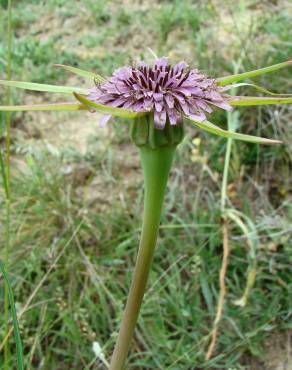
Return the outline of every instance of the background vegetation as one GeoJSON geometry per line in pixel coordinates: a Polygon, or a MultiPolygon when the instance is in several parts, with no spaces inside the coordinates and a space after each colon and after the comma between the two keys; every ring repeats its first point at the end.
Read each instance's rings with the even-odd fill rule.
{"type": "MultiPolygon", "coordinates": [[[[228,289],[216,354],[210,361],[204,361],[218,297],[218,277],[222,256],[222,242],[220,212],[220,191],[226,141],[191,128],[177,154],[166,199],[159,243],[130,359],[130,369],[196,370],[203,369],[231,369],[274,370],[291,366],[291,286],[292,182],[291,171],[292,143],[291,109],[287,106],[258,107],[238,110],[238,131],[284,140],[283,146],[261,146],[238,142],[233,144],[228,191],[228,207],[244,213],[252,230],[257,264],[256,281],[244,308],[234,304],[243,294],[249,269],[254,262],[249,249],[249,241],[235,224],[229,224],[231,254],[226,281],[228,289]]],[[[19,113],[12,116],[12,233],[9,273],[13,286],[18,313],[22,313],[20,323],[27,369],[105,369],[103,362],[96,358],[92,348],[93,342],[99,342],[107,359],[111,354],[129,285],[137,248],[142,206],[142,180],[137,151],[129,142],[127,126],[118,121],[103,130],[98,127],[98,116],[90,113],[19,113]]],[[[52,0],[19,0],[14,2],[13,15],[14,29],[12,79],[56,84],[65,82],[87,86],[85,81],[53,67],[54,62],[68,64],[107,75],[116,68],[136,58],[151,58],[147,46],[160,55],[168,55],[174,62],[183,59],[214,76],[232,73],[237,62],[243,71],[288,60],[292,53],[290,1],[202,1],[180,0],[167,1],[89,0],[78,1],[52,0]]],[[[291,92],[291,69],[258,78],[258,83],[275,92],[291,92]]],[[[5,37],[6,1],[0,0],[0,77],[5,79],[6,57],[5,37]]],[[[13,103],[43,102],[52,98],[47,94],[13,91],[13,103]]],[[[3,246],[4,190],[0,189],[1,246],[3,246]]],[[[214,116],[217,123],[226,126],[226,113],[219,112],[214,116]]],[[[0,289],[0,308],[3,301],[3,278],[0,289]]],[[[12,354],[15,346],[12,336],[9,341],[12,354]]],[[[246,88],[239,93],[255,94],[246,88]]],[[[0,93],[0,101],[4,99],[4,89],[0,93]]],[[[4,132],[2,128],[1,140],[4,144],[4,132]]],[[[10,368],[15,369],[14,356],[10,368]]]]}

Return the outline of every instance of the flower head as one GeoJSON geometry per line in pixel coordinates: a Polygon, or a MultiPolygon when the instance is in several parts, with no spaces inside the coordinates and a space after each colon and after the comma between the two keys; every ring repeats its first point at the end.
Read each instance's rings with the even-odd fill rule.
{"type": "MultiPolygon", "coordinates": [[[[164,129],[167,118],[172,126],[179,122],[181,116],[184,115],[197,121],[202,122],[206,119],[206,113],[212,113],[212,106],[216,106],[229,111],[232,107],[228,104],[230,97],[222,92],[227,88],[218,85],[216,80],[208,77],[197,69],[189,69],[185,62],[181,62],[173,66],[169,65],[168,60],[165,56],[156,60],[153,65],[149,65],[144,62],[140,62],[137,66],[125,66],[116,70],[111,77],[104,82],[91,89],[88,98],[94,102],[115,107],[130,109],[136,112],[154,112],[154,123],[156,128],[164,129]]],[[[103,124],[107,122],[111,117],[111,115],[105,115],[102,119],[103,124]]]]}

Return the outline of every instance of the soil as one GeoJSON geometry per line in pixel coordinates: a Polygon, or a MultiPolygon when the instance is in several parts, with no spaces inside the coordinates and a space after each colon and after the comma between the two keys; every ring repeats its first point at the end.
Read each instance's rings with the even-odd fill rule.
{"type": "Polygon", "coordinates": [[[292,370],[292,330],[282,333],[274,334],[264,342],[264,355],[261,361],[251,360],[251,370],[292,370]]]}

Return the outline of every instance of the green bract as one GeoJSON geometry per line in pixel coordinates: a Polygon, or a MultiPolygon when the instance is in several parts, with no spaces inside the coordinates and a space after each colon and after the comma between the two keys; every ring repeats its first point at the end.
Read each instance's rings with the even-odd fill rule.
{"type": "Polygon", "coordinates": [[[106,80],[103,77],[92,72],[86,71],[75,67],[59,64],[55,64],[55,67],[63,68],[65,70],[74,74],[87,78],[92,78],[99,82],[103,82],[106,80]]]}
{"type": "Polygon", "coordinates": [[[212,123],[208,121],[200,122],[186,118],[190,121],[200,128],[201,128],[206,131],[222,137],[245,141],[253,143],[264,144],[277,144],[282,142],[278,140],[276,140],[268,139],[254,136],[242,134],[230,131],[227,131],[220,128],[212,123]]]}
{"type": "Polygon", "coordinates": [[[114,116],[128,118],[135,118],[139,116],[145,115],[146,113],[137,112],[133,112],[133,111],[121,108],[112,107],[107,105],[103,105],[98,103],[93,102],[90,100],[79,94],[74,92],[75,93],[73,93],[77,100],[79,100],[84,106],[88,107],[88,109],[92,108],[98,112],[103,113],[110,114],[114,116]]]}
{"type": "Polygon", "coordinates": [[[223,86],[232,83],[240,81],[244,79],[255,77],[268,73],[270,73],[289,66],[292,65],[292,60],[291,60],[289,61],[288,61],[277,64],[259,69],[246,72],[242,73],[219,78],[217,80],[219,84],[223,86]]]}
{"type": "Polygon", "coordinates": [[[33,91],[48,92],[55,93],[72,94],[73,92],[77,92],[81,94],[87,94],[89,90],[83,88],[75,87],[60,86],[44,84],[30,83],[31,82],[12,81],[0,80],[0,85],[19,88],[33,91]]]}

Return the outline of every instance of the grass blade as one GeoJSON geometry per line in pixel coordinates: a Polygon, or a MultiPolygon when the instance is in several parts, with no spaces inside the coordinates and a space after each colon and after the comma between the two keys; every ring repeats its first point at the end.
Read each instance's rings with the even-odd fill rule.
{"type": "MultiPolygon", "coordinates": [[[[6,139],[5,137],[6,157],[4,163],[1,163],[1,171],[3,167],[3,174],[2,174],[5,190],[5,221],[4,232],[5,238],[4,259],[6,266],[9,266],[10,246],[11,220],[11,177],[10,168],[11,146],[11,117],[10,112],[7,112],[5,116],[5,125],[6,139]]],[[[6,76],[7,80],[11,80],[12,58],[12,41],[13,37],[12,20],[12,0],[8,0],[7,3],[7,54],[7,61],[6,76]]],[[[4,336],[8,333],[9,327],[9,295],[8,286],[5,284],[4,295],[4,336]]],[[[4,370],[9,370],[9,366],[10,352],[9,343],[6,343],[4,347],[4,357],[3,366],[4,370]]],[[[10,87],[6,87],[6,104],[11,106],[11,92],[10,87]]]]}
{"type": "Polygon", "coordinates": [[[19,328],[17,316],[14,299],[12,288],[10,282],[8,275],[5,270],[4,264],[0,260],[0,269],[3,275],[6,285],[8,289],[8,294],[9,302],[11,310],[12,321],[13,321],[14,334],[16,345],[18,370],[22,370],[24,369],[23,358],[23,354],[22,345],[19,328]]]}
{"type": "Polygon", "coordinates": [[[219,85],[223,86],[231,83],[240,81],[244,79],[254,77],[268,73],[270,73],[289,66],[292,65],[292,60],[266,67],[259,69],[246,72],[239,74],[229,75],[229,76],[217,78],[219,85]]]}
{"type": "Polygon", "coordinates": [[[231,220],[240,228],[244,235],[246,240],[249,247],[249,251],[248,255],[249,259],[249,265],[247,273],[246,285],[243,293],[241,297],[233,302],[236,306],[245,307],[247,303],[252,289],[254,285],[256,280],[257,268],[257,250],[259,241],[256,227],[250,218],[238,211],[234,209],[227,209],[225,215],[231,220]]]}
{"type": "Polygon", "coordinates": [[[61,68],[67,71],[78,75],[86,78],[90,78],[102,83],[102,81],[103,83],[106,79],[99,75],[92,72],[83,70],[75,67],[60,64],[56,64],[53,66],[60,68],[61,68]]]}
{"type": "Polygon", "coordinates": [[[15,81],[0,80],[0,85],[13,87],[23,89],[34,91],[57,93],[71,94],[75,91],[76,91],[81,94],[87,94],[89,90],[85,89],[76,87],[61,86],[44,84],[33,83],[29,82],[15,81]]]}
{"type": "Polygon", "coordinates": [[[8,106],[0,106],[0,111],[52,111],[70,111],[83,110],[87,110],[87,107],[81,104],[71,103],[54,103],[50,104],[30,105],[8,106]]]}
{"type": "Polygon", "coordinates": [[[236,96],[233,100],[228,103],[233,106],[247,106],[260,105],[281,104],[291,104],[292,102],[292,97],[284,97],[280,98],[280,97],[276,98],[264,97],[260,97],[240,96],[236,96]]]}
{"type": "Polygon", "coordinates": [[[3,183],[6,199],[9,195],[9,189],[7,181],[6,170],[5,165],[4,158],[2,150],[0,150],[0,167],[1,175],[3,183]]]}
{"type": "Polygon", "coordinates": [[[93,108],[100,113],[109,114],[113,116],[128,118],[133,118],[146,114],[146,112],[136,112],[126,109],[113,107],[95,103],[87,99],[79,94],[74,92],[74,95],[78,101],[79,101],[84,105],[90,108],[93,108]]]}
{"type": "Polygon", "coordinates": [[[217,126],[208,121],[200,122],[194,120],[188,117],[186,117],[186,118],[200,128],[206,131],[222,137],[236,139],[236,140],[240,140],[252,143],[265,144],[277,144],[281,143],[281,141],[264,138],[248,135],[238,133],[224,130],[225,129],[220,128],[217,126]]]}

